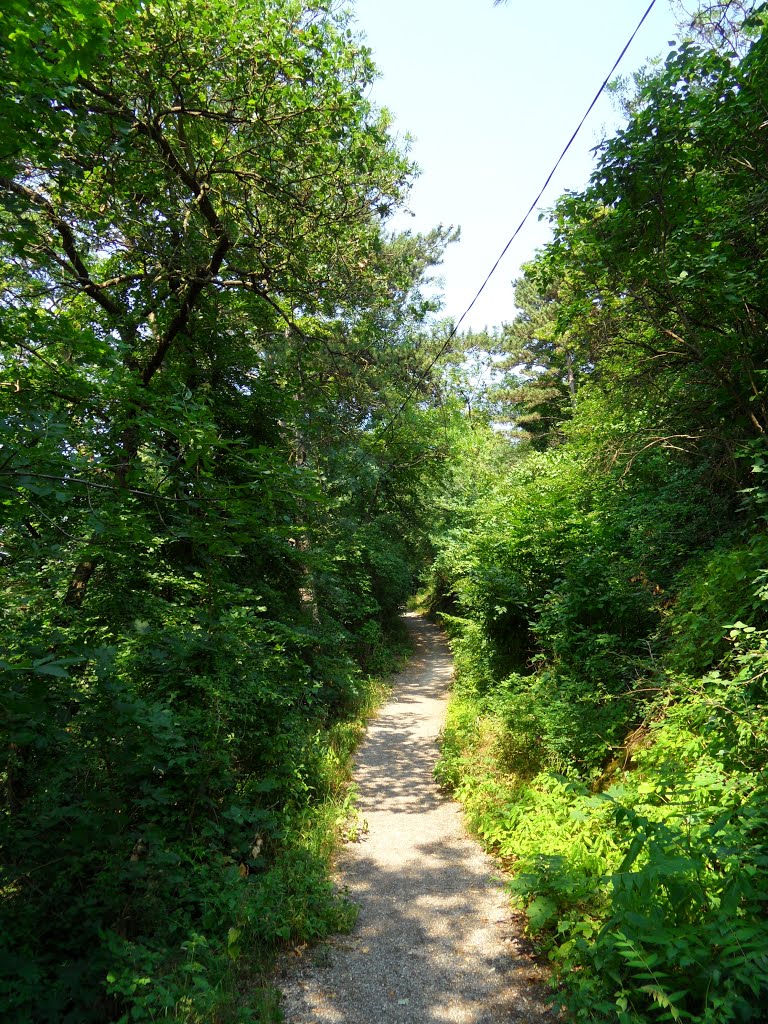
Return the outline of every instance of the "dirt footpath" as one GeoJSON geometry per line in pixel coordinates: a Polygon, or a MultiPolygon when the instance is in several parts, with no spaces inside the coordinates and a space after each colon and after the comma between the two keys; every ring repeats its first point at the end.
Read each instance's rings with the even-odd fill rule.
{"type": "Polygon", "coordinates": [[[359,842],[345,845],[338,859],[337,881],[362,908],[352,935],[336,937],[307,957],[287,956],[276,983],[284,992],[283,1010],[287,1024],[489,1024],[500,1021],[540,1024],[554,1020],[546,1010],[541,975],[525,953],[492,862],[464,830],[459,805],[440,792],[433,779],[438,734],[443,724],[453,668],[449,650],[439,629],[411,613],[405,619],[413,635],[415,653],[406,670],[394,679],[393,697],[371,724],[356,759],[355,781],[360,816],[369,827],[359,842]]]}

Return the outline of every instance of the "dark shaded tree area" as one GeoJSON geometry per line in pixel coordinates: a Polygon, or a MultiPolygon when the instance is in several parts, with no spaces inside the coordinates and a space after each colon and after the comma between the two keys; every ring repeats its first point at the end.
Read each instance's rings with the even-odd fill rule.
{"type": "Polygon", "coordinates": [[[342,16],[326,0],[135,4],[94,2],[5,6],[1,107],[10,129],[0,153],[0,256],[5,283],[0,310],[2,642],[2,894],[0,1006],[6,1021],[214,1020],[228,997],[228,971],[246,947],[255,956],[278,941],[320,935],[350,916],[325,881],[325,867],[301,824],[333,785],[334,726],[360,706],[365,672],[385,665],[387,627],[408,592],[424,489],[439,472],[444,450],[429,437],[431,412],[394,411],[429,389],[430,340],[420,332],[436,304],[421,291],[451,232],[392,235],[387,219],[406,199],[413,169],[366,98],[374,67],[342,16]]]}

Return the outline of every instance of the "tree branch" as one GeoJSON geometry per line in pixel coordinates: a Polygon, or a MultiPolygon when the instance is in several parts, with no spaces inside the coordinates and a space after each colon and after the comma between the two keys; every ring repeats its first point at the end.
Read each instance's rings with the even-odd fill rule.
{"type": "Polygon", "coordinates": [[[183,298],[179,309],[161,338],[152,357],[141,373],[142,383],[147,386],[156,372],[160,367],[173,341],[185,328],[195,304],[206,285],[210,283],[218,272],[231,245],[230,239],[224,234],[219,240],[207,267],[199,271],[189,285],[183,298]]]}
{"type": "Polygon", "coordinates": [[[0,187],[25,199],[43,211],[47,219],[60,235],[63,248],[75,277],[82,290],[111,315],[117,318],[123,317],[125,312],[121,305],[113,300],[91,277],[78,249],[74,233],[71,227],[56,211],[52,203],[42,194],[12,179],[0,178],[0,187]]]}

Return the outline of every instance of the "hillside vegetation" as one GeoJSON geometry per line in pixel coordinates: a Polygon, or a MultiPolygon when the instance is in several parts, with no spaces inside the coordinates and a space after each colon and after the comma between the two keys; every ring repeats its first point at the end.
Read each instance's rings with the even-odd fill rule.
{"type": "Polygon", "coordinates": [[[474,829],[513,872],[512,891],[526,908],[530,933],[553,960],[560,1001],[579,1022],[763,1021],[768,993],[768,532],[768,416],[767,263],[768,38],[757,35],[738,64],[730,55],[691,43],[679,46],[638,91],[627,126],[603,146],[588,189],[562,197],[552,213],[553,239],[529,264],[517,286],[518,315],[510,325],[474,343],[495,350],[499,377],[492,414],[508,423],[506,431],[468,434],[441,504],[436,556],[428,577],[428,599],[450,632],[460,674],[438,773],[464,800],[474,829]]]}

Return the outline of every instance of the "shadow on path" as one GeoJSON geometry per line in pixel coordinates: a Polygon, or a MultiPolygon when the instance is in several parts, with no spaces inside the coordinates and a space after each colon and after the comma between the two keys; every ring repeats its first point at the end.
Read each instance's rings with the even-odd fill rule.
{"type": "Polygon", "coordinates": [[[440,630],[411,614],[405,618],[413,636],[415,652],[405,671],[393,680],[393,696],[370,727],[356,759],[355,780],[360,814],[370,829],[361,842],[346,846],[339,857],[338,880],[361,909],[354,933],[321,947],[309,962],[289,964],[285,970],[284,1007],[286,1024],[489,1024],[502,1021],[535,1024],[553,1019],[546,1009],[536,968],[523,950],[501,884],[494,879],[494,866],[463,828],[459,806],[442,794],[433,779],[438,734],[443,722],[453,663],[440,630]]]}

